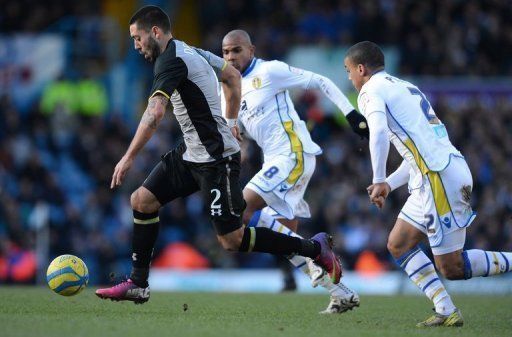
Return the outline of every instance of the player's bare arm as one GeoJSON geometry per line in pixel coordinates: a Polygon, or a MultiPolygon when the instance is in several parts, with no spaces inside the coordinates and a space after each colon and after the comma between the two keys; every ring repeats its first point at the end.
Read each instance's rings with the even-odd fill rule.
{"type": "Polygon", "coordinates": [[[153,96],[149,99],[147,107],[142,117],[136,132],[128,149],[116,166],[114,170],[110,187],[113,188],[121,185],[124,178],[127,172],[130,168],[134,159],[138,153],[151,138],[165,114],[169,100],[163,95],[158,94],[153,96]]]}
{"type": "Polygon", "coordinates": [[[226,66],[223,70],[221,74],[221,80],[223,88],[224,95],[226,100],[226,118],[233,134],[240,142],[242,140],[240,134],[238,126],[236,125],[236,121],[238,117],[238,113],[240,108],[241,94],[241,77],[240,73],[237,69],[227,63],[226,66]]]}

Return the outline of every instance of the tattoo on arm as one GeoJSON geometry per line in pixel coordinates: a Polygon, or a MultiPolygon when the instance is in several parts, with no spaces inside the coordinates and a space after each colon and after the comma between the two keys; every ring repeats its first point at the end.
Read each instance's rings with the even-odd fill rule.
{"type": "Polygon", "coordinates": [[[152,129],[156,129],[160,121],[163,117],[167,108],[168,100],[167,98],[161,95],[157,95],[150,98],[146,109],[141,119],[141,123],[145,124],[152,129]]]}

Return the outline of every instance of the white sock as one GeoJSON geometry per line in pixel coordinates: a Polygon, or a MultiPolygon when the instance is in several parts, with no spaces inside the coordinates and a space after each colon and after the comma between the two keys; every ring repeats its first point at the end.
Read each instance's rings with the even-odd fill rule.
{"type": "Polygon", "coordinates": [[[465,279],[480,276],[491,276],[512,271],[512,253],[508,252],[496,252],[473,249],[462,252],[464,263],[464,269],[465,279]]]}
{"type": "Polygon", "coordinates": [[[340,297],[349,298],[353,295],[357,295],[356,294],[353,290],[349,288],[340,281],[338,284],[334,284],[329,276],[330,275],[325,275],[318,284],[327,290],[328,290],[331,295],[334,296],[340,297]]]}
{"type": "Polygon", "coordinates": [[[445,288],[438,276],[433,264],[419,247],[416,247],[396,260],[397,264],[406,272],[409,277],[425,294],[434,303],[436,312],[443,315],[448,315],[454,312],[456,308],[445,288]]]}

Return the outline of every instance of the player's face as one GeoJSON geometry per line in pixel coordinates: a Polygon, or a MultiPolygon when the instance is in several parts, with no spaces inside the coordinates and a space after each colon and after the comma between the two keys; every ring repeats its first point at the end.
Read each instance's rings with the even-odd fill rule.
{"type": "Polygon", "coordinates": [[[130,35],[134,42],[134,47],[140,54],[144,55],[145,59],[153,63],[160,54],[160,48],[157,42],[153,36],[152,37],[153,31],[146,31],[143,29],[138,29],[136,24],[132,24],[130,27],[130,35]]]}
{"type": "Polygon", "coordinates": [[[358,92],[360,91],[364,83],[364,75],[363,77],[364,71],[364,66],[360,64],[358,65],[354,64],[351,59],[347,58],[345,58],[344,63],[345,68],[348,74],[348,78],[353,84],[355,88],[358,92]]]}
{"type": "Polygon", "coordinates": [[[222,48],[223,57],[227,62],[238,70],[242,73],[248,66],[250,62],[254,56],[254,48],[253,46],[240,43],[237,41],[232,41],[228,40],[224,42],[222,48]]]}

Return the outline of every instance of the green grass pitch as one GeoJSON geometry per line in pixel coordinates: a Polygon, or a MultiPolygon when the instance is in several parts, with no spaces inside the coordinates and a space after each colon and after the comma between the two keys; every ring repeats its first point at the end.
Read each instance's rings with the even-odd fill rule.
{"type": "Polygon", "coordinates": [[[126,302],[119,303],[97,299],[91,288],[74,297],[61,297],[42,287],[0,287],[0,336],[10,337],[25,336],[77,337],[84,336],[155,336],[200,337],[217,336],[227,337],[260,336],[268,337],[275,336],[311,337],[324,336],[396,336],[512,336],[512,296],[457,296],[453,298],[465,317],[465,326],[461,328],[441,328],[419,329],[414,326],[416,322],[425,318],[431,313],[431,306],[428,300],[420,296],[363,296],[361,307],[341,315],[320,315],[316,313],[326,307],[328,296],[291,294],[252,294],[170,293],[154,292],[150,301],[142,306],[126,302]]]}

